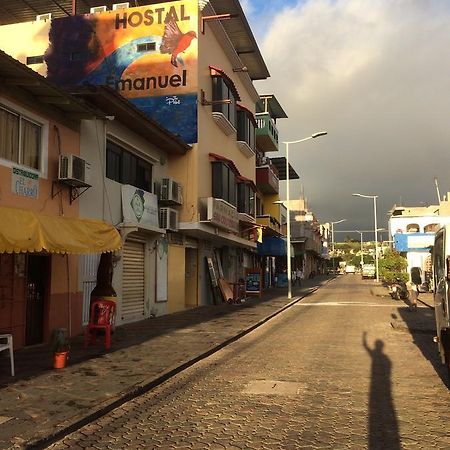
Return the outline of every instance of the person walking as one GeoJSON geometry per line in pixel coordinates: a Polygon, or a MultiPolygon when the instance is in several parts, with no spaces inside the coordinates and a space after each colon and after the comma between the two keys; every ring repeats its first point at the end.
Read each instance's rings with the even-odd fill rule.
{"type": "Polygon", "coordinates": [[[298,286],[300,287],[302,283],[303,275],[303,274],[300,268],[297,268],[296,273],[296,277],[298,286]]]}
{"type": "Polygon", "coordinates": [[[421,269],[418,267],[412,267],[410,273],[410,280],[408,284],[410,307],[409,307],[411,311],[416,311],[417,307],[417,302],[419,295],[419,286],[422,282],[421,273],[421,269]]]}

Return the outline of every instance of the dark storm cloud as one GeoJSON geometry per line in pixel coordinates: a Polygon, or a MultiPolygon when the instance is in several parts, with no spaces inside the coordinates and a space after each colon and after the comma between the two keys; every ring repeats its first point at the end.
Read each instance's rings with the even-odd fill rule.
{"type": "MultiPolygon", "coordinates": [[[[386,213],[394,203],[417,205],[421,202],[436,203],[437,199],[433,178],[438,177],[442,194],[450,189],[450,57],[450,5],[445,1],[403,0],[311,0],[270,15],[273,19],[257,37],[273,78],[256,85],[261,93],[275,93],[290,117],[278,122],[281,140],[295,140],[324,129],[328,131],[328,136],[290,147],[290,160],[300,174],[310,205],[322,222],[344,218],[349,221],[341,226],[347,229],[373,229],[373,204],[371,200],[352,197],[352,192],[378,195],[378,219],[380,227],[386,226],[386,213]]],[[[299,181],[291,183],[291,193],[300,194],[299,181]]],[[[249,17],[259,30],[257,15],[249,17]]],[[[252,2],[251,11],[256,11],[256,3],[252,2]]]]}

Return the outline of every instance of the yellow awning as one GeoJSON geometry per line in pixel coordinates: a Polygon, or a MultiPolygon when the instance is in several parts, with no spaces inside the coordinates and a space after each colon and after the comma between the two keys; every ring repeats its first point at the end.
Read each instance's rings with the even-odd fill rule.
{"type": "Polygon", "coordinates": [[[57,216],[53,216],[37,213],[29,210],[0,206],[0,253],[40,252],[45,251],[52,253],[84,254],[91,253],[102,253],[117,250],[122,247],[122,241],[119,233],[113,226],[102,221],[90,219],[72,218],[57,216]]]}

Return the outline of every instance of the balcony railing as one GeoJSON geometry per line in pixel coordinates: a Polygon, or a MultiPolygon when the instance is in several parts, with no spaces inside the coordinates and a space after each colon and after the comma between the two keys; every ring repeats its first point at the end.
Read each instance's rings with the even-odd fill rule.
{"type": "Polygon", "coordinates": [[[255,116],[257,121],[258,127],[256,130],[256,139],[257,145],[260,150],[265,152],[278,151],[278,131],[275,124],[274,120],[271,118],[269,113],[257,113],[255,116]]]}
{"type": "Polygon", "coordinates": [[[267,214],[268,215],[260,215],[256,216],[256,221],[258,225],[265,226],[277,232],[277,233],[281,233],[282,232],[280,223],[279,222],[276,218],[272,216],[267,214]]]}
{"type": "Polygon", "coordinates": [[[262,193],[267,194],[277,194],[279,191],[279,181],[277,172],[275,167],[268,163],[269,164],[260,167],[256,167],[256,184],[258,188],[262,193]]]}

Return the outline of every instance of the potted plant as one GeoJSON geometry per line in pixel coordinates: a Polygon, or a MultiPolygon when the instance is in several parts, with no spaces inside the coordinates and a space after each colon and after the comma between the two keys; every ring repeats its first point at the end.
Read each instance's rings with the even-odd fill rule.
{"type": "Polygon", "coordinates": [[[70,343],[67,334],[67,330],[63,328],[58,328],[53,330],[51,340],[51,345],[54,357],[53,358],[53,367],[56,369],[60,369],[65,367],[67,363],[68,356],[70,348],[70,343]]]}

